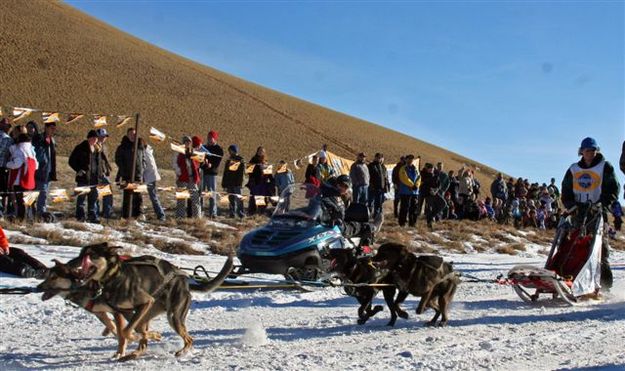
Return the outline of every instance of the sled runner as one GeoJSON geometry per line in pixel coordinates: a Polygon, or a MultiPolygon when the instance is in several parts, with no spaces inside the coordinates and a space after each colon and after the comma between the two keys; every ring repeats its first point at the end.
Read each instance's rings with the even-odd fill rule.
{"type": "Polygon", "coordinates": [[[600,282],[601,273],[600,269],[601,255],[601,248],[604,225],[600,204],[589,205],[583,207],[575,217],[569,214],[561,218],[544,268],[524,265],[514,267],[508,272],[507,281],[522,300],[529,302],[536,302],[541,295],[550,295],[552,299],[561,299],[572,306],[584,297],[596,297],[601,287],[600,282]]]}

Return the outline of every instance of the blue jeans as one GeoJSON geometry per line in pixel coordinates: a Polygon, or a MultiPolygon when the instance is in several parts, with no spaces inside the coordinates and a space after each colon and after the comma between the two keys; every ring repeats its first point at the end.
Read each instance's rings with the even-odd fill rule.
{"type": "Polygon", "coordinates": [[[354,203],[362,204],[366,205],[368,202],[368,185],[362,185],[360,186],[354,186],[353,189],[353,199],[354,203]]]}
{"type": "Polygon", "coordinates": [[[383,204],[385,200],[385,194],[384,190],[372,190],[369,194],[369,199],[368,203],[370,211],[371,210],[374,217],[383,211],[382,210],[383,204]]]}
{"type": "Polygon", "coordinates": [[[147,184],[147,188],[149,197],[151,201],[154,211],[156,215],[159,220],[164,220],[165,216],[165,214],[162,206],[158,198],[157,191],[156,182],[152,182],[147,184]]]}
{"type": "Polygon", "coordinates": [[[208,207],[207,216],[212,217],[217,216],[217,194],[215,193],[217,188],[217,175],[207,174],[203,176],[203,180],[201,192],[208,191],[213,192],[208,199],[208,207]]]}
{"type": "MultiPolygon", "coordinates": [[[[84,203],[87,198],[87,205],[88,221],[94,222],[98,220],[98,193],[96,187],[92,185],[90,192],[86,195],[81,195],[77,197],[76,202],[76,219],[83,221],[85,220],[85,208],[84,203]]],[[[82,183],[78,183],[78,187],[84,186],[88,186],[88,184],[82,183]]]]}
{"type": "Polygon", "coordinates": [[[36,214],[40,216],[47,211],[47,206],[46,204],[49,187],[49,181],[41,182],[37,181],[35,189],[40,192],[37,200],[36,207],[36,214]]]}
{"type": "MultiPolygon", "coordinates": [[[[103,197],[102,198],[102,214],[104,218],[109,219],[112,217],[113,209],[113,197],[112,195],[108,195],[103,197]]],[[[110,185],[110,180],[107,178],[104,178],[100,179],[100,185],[110,185]]],[[[99,199],[98,202],[98,210],[100,210],[99,203],[99,199]]]]}
{"type": "Polygon", "coordinates": [[[242,195],[242,187],[227,187],[226,192],[230,194],[228,195],[229,201],[229,214],[230,218],[234,218],[236,216],[240,218],[243,218],[245,214],[244,210],[243,199],[234,195],[242,195]]]}

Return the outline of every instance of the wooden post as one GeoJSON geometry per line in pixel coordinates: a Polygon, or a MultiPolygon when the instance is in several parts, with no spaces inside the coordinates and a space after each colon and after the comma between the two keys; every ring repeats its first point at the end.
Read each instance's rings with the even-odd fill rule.
{"type": "MultiPolygon", "coordinates": [[[[130,183],[135,183],[136,168],[137,162],[137,156],[139,140],[139,113],[135,113],[135,139],[134,143],[132,161],[131,176],[130,183]]],[[[128,218],[132,218],[133,204],[134,190],[132,190],[129,197],[128,214],[128,218]]]]}

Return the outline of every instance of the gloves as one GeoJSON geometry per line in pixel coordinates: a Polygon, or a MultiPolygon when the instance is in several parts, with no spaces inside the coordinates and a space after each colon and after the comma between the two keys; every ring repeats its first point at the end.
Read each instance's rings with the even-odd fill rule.
{"type": "Polygon", "coordinates": [[[86,175],[86,171],[85,170],[81,170],[77,172],[77,176],[80,177],[84,176],[86,175]]]}

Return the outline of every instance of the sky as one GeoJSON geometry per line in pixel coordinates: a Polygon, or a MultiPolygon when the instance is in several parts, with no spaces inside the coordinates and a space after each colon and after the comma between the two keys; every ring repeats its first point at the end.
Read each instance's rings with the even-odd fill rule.
{"type": "Polygon", "coordinates": [[[570,164],[578,160],[577,150],[583,137],[594,136],[606,157],[617,169],[621,185],[625,179],[617,168],[625,133],[625,1],[336,1],[65,1],[75,7],[124,31],[158,46],[203,64],[293,96],[388,127],[458,153],[510,174],[543,183],[554,177],[560,182],[570,164]]]}

